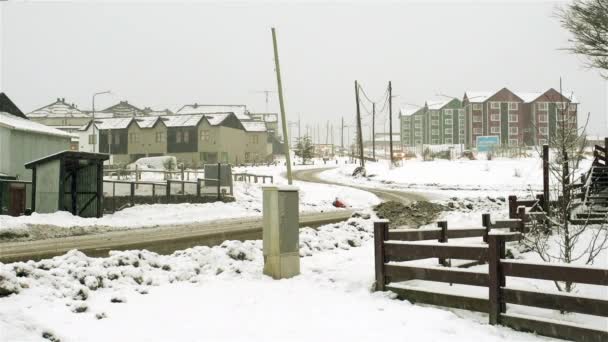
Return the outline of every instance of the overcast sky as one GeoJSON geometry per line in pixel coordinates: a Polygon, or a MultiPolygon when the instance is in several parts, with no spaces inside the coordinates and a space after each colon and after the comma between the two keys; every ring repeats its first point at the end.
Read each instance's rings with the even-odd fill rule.
{"type": "MultiPolygon", "coordinates": [[[[175,110],[187,103],[245,104],[253,111],[265,111],[264,95],[256,91],[276,89],[270,27],[277,27],[288,120],[302,119],[302,126],[330,123],[337,127],[342,116],[351,125],[355,118],[354,79],[359,80],[372,101],[383,96],[388,80],[393,81],[395,132],[397,128],[398,108],[406,103],[421,104],[440,93],[460,97],[468,90],[496,90],[504,87],[527,92],[559,87],[559,76],[563,77],[564,88],[574,91],[580,102],[579,121],[591,112],[590,134],[607,134],[607,86],[597,71],[585,68],[583,58],[558,50],[568,45],[568,32],[562,29],[554,13],[557,6],[566,2],[521,2],[489,3],[452,1],[448,2],[364,3],[211,3],[45,3],[1,3],[1,53],[0,86],[23,110],[28,112],[63,97],[85,109],[91,108],[91,95],[95,92],[110,89],[113,95],[97,97],[98,108],[103,108],[123,99],[138,106],[175,110]]],[[[277,94],[271,94],[270,111],[278,111],[277,94]]],[[[387,115],[379,114],[378,131],[387,115]]]]}

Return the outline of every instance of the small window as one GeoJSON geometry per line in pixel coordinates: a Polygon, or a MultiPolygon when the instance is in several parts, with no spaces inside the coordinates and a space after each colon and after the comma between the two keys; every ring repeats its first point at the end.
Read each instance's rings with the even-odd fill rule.
{"type": "Polygon", "coordinates": [[[482,118],[481,115],[473,115],[473,122],[482,122],[482,118]]]}
{"type": "Polygon", "coordinates": [[[451,116],[453,112],[453,110],[451,109],[444,109],[444,113],[445,115],[449,115],[451,116]]]}
{"type": "Polygon", "coordinates": [[[437,135],[439,134],[439,130],[437,129],[432,129],[431,132],[432,135],[437,135]]]}
{"type": "Polygon", "coordinates": [[[118,134],[114,135],[113,134],[114,139],[114,143],[115,145],[119,145],[120,143],[120,135],[118,134]]]}
{"type": "Polygon", "coordinates": [[[161,143],[165,142],[165,137],[164,132],[156,132],[155,137],[156,144],[157,143],[161,143]]]}
{"type": "Polygon", "coordinates": [[[539,127],[539,133],[543,135],[547,135],[548,133],[548,127],[539,127]]]}
{"type": "Polygon", "coordinates": [[[452,138],[446,138],[445,141],[446,144],[451,144],[453,143],[452,138]]]}
{"type": "Polygon", "coordinates": [[[421,124],[420,123],[416,123],[415,125],[415,129],[420,129],[421,128],[421,124]]]}
{"type": "Polygon", "coordinates": [[[538,115],[538,122],[541,123],[547,123],[548,121],[548,115],[546,114],[542,114],[538,115]]]}
{"type": "Polygon", "coordinates": [[[500,134],[500,127],[498,126],[493,126],[489,129],[491,129],[491,133],[496,134],[500,134]]]}
{"type": "Polygon", "coordinates": [[[182,143],[183,139],[182,131],[177,131],[176,134],[176,143],[182,143]]]}
{"type": "Polygon", "coordinates": [[[438,126],[439,124],[439,120],[432,120],[431,124],[434,126],[438,126]]]}
{"type": "Polygon", "coordinates": [[[570,103],[568,107],[570,112],[576,112],[577,108],[577,105],[572,103],[570,103]]]}
{"type": "Polygon", "coordinates": [[[574,116],[571,116],[569,122],[575,124],[577,122],[577,118],[574,114],[574,116]]]}
{"type": "Polygon", "coordinates": [[[518,134],[518,127],[514,126],[510,126],[512,127],[509,127],[509,133],[510,135],[514,135],[518,134]]]}
{"type": "Polygon", "coordinates": [[[458,109],[458,114],[459,116],[463,116],[464,114],[464,109],[458,109]]]}
{"type": "Polygon", "coordinates": [[[432,139],[432,144],[439,144],[439,140],[437,139],[432,139]]]}
{"type": "Polygon", "coordinates": [[[565,103],[561,102],[556,102],[556,108],[560,110],[562,110],[566,108],[565,103]]]}
{"type": "Polygon", "coordinates": [[[453,134],[452,133],[452,129],[451,128],[448,128],[444,129],[444,134],[449,135],[453,134]]]}
{"type": "Polygon", "coordinates": [[[473,106],[473,110],[482,110],[482,104],[478,103],[474,103],[473,106]]]}
{"type": "Polygon", "coordinates": [[[415,140],[415,144],[421,144],[421,140],[415,140]]]}
{"type": "Polygon", "coordinates": [[[139,141],[139,137],[137,133],[129,133],[129,143],[138,143],[139,141]]]}
{"type": "Polygon", "coordinates": [[[184,143],[188,143],[190,141],[189,136],[189,131],[184,131],[183,134],[183,141],[184,143]]]}
{"type": "Polygon", "coordinates": [[[421,121],[422,117],[420,116],[416,116],[415,119],[415,121],[421,121]]]}
{"type": "Polygon", "coordinates": [[[513,123],[519,122],[518,121],[518,115],[516,114],[509,114],[508,117],[508,122],[513,123]]]}
{"type": "Polygon", "coordinates": [[[452,125],[453,121],[452,122],[452,118],[446,118],[444,121],[445,124],[448,125],[452,125]]]}
{"type": "Polygon", "coordinates": [[[540,102],[537,104],[537,108],[540,110],[548,110],[548,102],[540,102]]]}
{"type": "Polygon", "coordinates": [[[417,137],[421,136],[421,132],[420,131],[416,131],[415,133],[415,137],[417,137]]]}
{"type": "Polygon", "coordinates": [[[511,110],[517,110],[518,108],[518,103],[516,102],[509,102],[509,106],[508,109],[511,110]]]}
{"type": "Polygon", "coordinates": [[[518,139],[510,139],[508,140],[509,144],[509,145],[513,146],[517,146],[519,143],[518,139]]]}
{"type": "Polygon", "coordinates": [[[200,140],[202,141],[209,142],[210,140],[210,134],[209,130],[201,130],[200,135],[200,140]]]}
{"type": "Polygon", "coordinates": [[[476,135],[482,134],[482,128],[473,128],[473,134],[478,134],[476,135]]]}
{"type": "Polygon", "coordinates": [[[95,144],[95,139],[96,135],[92,134],[88,136],[88,143],[91,144],[95,144]]]}
{"type": "Polygon", "coordinates": [[[500,102],[491,102],[490,104],[490,108],[493,109],[500,109],[500,102]]]}
{"type": "Polygon", "coordinates": [[[500,121],[500,114],[491,114],[490,118],[492,122],[493,121],[500,121]]]}

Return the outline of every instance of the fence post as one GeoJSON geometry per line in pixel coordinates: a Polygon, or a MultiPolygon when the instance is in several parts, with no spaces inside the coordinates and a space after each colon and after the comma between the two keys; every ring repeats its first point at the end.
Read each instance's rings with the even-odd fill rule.
{"type": "Polygon", "coordinates": [[[152,183],[152,194],[153,202],[156,203],[155,199],[156,193],[155,188],[156,184],[154,183],[152,183]]]}
{"type": "Polygon", "coordinates": [[[185,166],[183,162],[180,166],[181,176],[181,180],[184,181],[184,174],[185,166]]]}
{"type": "Polygon", "coordinates": [[[166,184],[166,201],[168,205],[170,203],[171,187],[171,180],[167,179],[166,184]]]}
{"type": "Polygon", "coordinates": [[[115,187],[116,183],[114,181],[112,184],[113,190],[112,188],[113,195],[112,199],[113,213],[117,212],[116,211],[116,200],[115,187]]]}
{"type": "Polygon", "coordinates": [[[544,194],[537,194],[536,197],[538,201],[539,206],[540,206],[545,213],[547,213],[546,207],[545,198],[544,194]]]}
{"type": "Polygon", "coordinates": [[[376,282],[375,291],[385,291],[386,280],[385,275],[385,265],[386,259],[384,247],[384,243],[388,237],[388,233],[389,221],[387,220],[374,221],[374,244],[375,266],[375,272],[376,282]]]}
{"type": "Polygon", "coordinates": [[[509,218],[510,219],[514,219],[516,215],[517,205],[517,196],[513,195],[510,195],[508,198],[509,218]]]}
{"type": "Polygon", "coordinates": [[[488,243],[488,236],[490,232],[491,228],[491,217],[489,213],[486,213],[482,214],[482,226],[485,228],[485,232],[483,236],[483,241],[486,243],[488,243]]]}
{"type": "Polygon", "coordinates": [[[519,210],[518,211],[517,215],[520,220],[519,232],[522,234],[526,233],[525,232],[525,224],[527,220],[526,219],[526,212],[525,207],[521,207],[517,209],[519,210]]]}
{"type": "MultiPolygon", "coordinates": [[[[438,239],[438,242],[443,243],[447,243],[448,241],[448,236],[447,231],[448,225],[447,221],[440,221],[436,223],[439,229],[440,227],[440,235],[438,239]]],[[[439,264],[440,264],[444,266],[449,266],[448,262],[447,260],[443,258],[439,258],[439,264]]]]}
{"type": "Polygon", "coordinates": [[[130,185],[130,202],[132,208],[134,205],[135,186],[135,182],[131,182],[130,185]]]}
{"type": "Polygon", "coordinates": [[[543,161],[543,194],[546,202],[543,208],[546,213],[550,212],[548,204],[550,198],[549,189],[549,184],[550,180],[549,173],[549,145],[545,144],[543,147],[543,157],[542,155],[543,161]]]}
{"type": "MultiPolygon", "coordinates": [[[[135,181],[139,181],[138,165],[136,163],[135,168],[135,181]]],[[[137,188],[139,188],[139,185],[137,185],[137,188]]]]}
{"type": "Polygon", "coordinates": [[[217,180],[217,200],[220,200],[221,194],[221,163],[218,163],[217,180]]]}
{"type": "Polygon", "coordinates": [[[500,316],[502,312],[505,312],[506,307],[503,302],[501,296],[501,287],[505,285],[505,278],[502,272],[500,260],[505,257],[505,240],[503,235],[490,234],[488,238],[489,242],[488,250],[489,280],[489,322],[492,326],[500,323],[500,316]]]}
{"type": "Polygon", "coordinates": [[[201,179],[198,179],[197,177],[196,184],[196,193],[197,197],[200,197],[201,195],[201,179]]]}

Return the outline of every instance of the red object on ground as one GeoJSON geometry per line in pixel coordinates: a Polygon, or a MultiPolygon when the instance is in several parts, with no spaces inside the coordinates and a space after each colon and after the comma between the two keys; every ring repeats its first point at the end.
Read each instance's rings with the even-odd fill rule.
{"type": "Polygon", "coordinates": [[[336,198],[336,200],[332,203],[334,207],[341,208],[346,208],[346,205],[342,202],[336,198]]]}

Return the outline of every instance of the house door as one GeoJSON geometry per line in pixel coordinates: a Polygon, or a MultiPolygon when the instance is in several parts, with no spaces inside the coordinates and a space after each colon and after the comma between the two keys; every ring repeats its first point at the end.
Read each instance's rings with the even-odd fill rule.
{"type": "Polygon", "coordinates": [[[26,200],[26,196],[25,187],[22,185],[12,185],[9,189],[9,199],[8,214],[12,216],[19,216],[24,214],[25,210],[26,200]]]}

